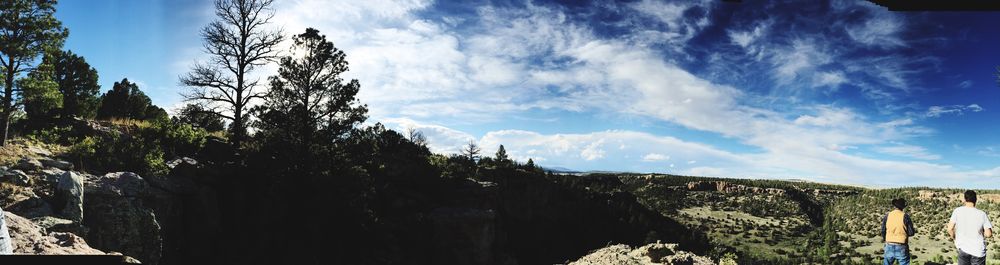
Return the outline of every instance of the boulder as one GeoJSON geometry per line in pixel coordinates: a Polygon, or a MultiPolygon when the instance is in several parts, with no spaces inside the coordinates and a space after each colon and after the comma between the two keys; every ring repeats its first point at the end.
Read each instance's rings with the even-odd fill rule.
{"type": "Polygon", "coordinates": [[[148,264],[157,264],[160,259],[162,248],[161,228],[152,209],[146,206],[146,201],[149,197],[149,186],[144,179],[135,173],[127,172],[115,172],[96,177],[87,178],[84,183],[83,223],[89,230],[87,239],[92,244],[101,249],[112,251],[117,251],[144,261],[148,264]]]}
{"type": "Polygon", "coordinates": [[[61,232],[51,232],[47,233],[44,228],[37,226],[31,221],[18,215],[9,212],[5,212],[6,224],[9,230],[14,249],[14,253],[19,254],[67,255],[65,254],[90,255],[101,255],[106,253],[88,245],[85,240],[71,233],[61,232]]]}
{"type": "Polygon", "coordinates": [[[61,177],[65,172],[64,170],[56,168],[49,168],[41,170],[41,174],[42,178],[45,182],[49,183],[54,186],[58,185],[58,182],[61,177]]]}
{"type": "Polygon", "coordinates": [[[65,161],[46,158],[41,160],[42,165],[46,166],[44,167],[48,167],[57,168],[63,170],[72,170],[74,165],[72,163],[65,161]]]}
{"type": "Polygon", "coordinates": [[[15,213],[20,216],[30,218],[53,215],[53,211],[48,202],[39,196],[30,188],[23,188],[16,191],[4,200],[7,204],[3,206],[6,211],[15,213]]]}
{"type": "Polygon", "coordinates": [[[89,179],[85,186],[86,194],[95,194],[108,196],[139,197],[148,195],[149,185],[142,177],[135,173],[131,172],[116,172],[112,173],[108,173],[102,176],[89,179]]]}
{"type": "Polygon", "coordinates": [[[31,171],[41,169],[43,166],[41,162],[35,159],[25,157],[18,161],[18,163],[13,168],[18,169],[26,171],[31,171]]]}
{"type": "Polygon", "coordinates": [[[8,171],[0,171],[0,175],[4,181],[17,185],[22,186],[31,186],[32,182],[30,177],[22,170],[12,170],[8,171]]]}
{"type": "Polygon", "coordinates": [[[58,206],[60,215],[74,222],[81,222],[83,218],[84,185],[82,176],[72,171],[67,171],[59,176],[55,190],[55,202],[58,206]]]}

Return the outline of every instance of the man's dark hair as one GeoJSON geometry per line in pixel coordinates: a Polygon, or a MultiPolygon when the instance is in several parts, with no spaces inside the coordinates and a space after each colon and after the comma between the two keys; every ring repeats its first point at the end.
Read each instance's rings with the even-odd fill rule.
{"type": "Polygon", "coordinates": [[[900,210],[903,210],[906,206],[906,200],[901,198],[896,198],[891,201],[892,205],[896,208],[900,210]]]}
{"type": "Polygon", "coordinates": [[[976,203],[977,199],[977,196],[975,191],[971,190],[966,190],[964,194],[964,198],[966,202],[969,202],[976,203]]]}

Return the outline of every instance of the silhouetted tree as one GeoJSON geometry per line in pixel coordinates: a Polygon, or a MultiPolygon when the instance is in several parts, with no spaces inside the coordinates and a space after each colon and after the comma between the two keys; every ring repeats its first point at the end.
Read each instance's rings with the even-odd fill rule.
{"type": "Polygon", "coordinates": [[[54,80],[53,67],[52,62],[53,54],[45,54],[43,62],[29,72],[27,76],[17,80],[17,84],[20,94],[20,100],[28,120],[35,124],[45,124],[55,116],[54,112],[62,106],[63,97],[58,90],[58,85],[54,80]]]}
{"type": "Polygon", "coordinates": [[[480,147],[476,144],[474,140],[470,140],[463,148],[461,152],[463,156],[464,156],[468,159],[474,161],[476,161],[481,151],[480,147]]]}
{"type": "Polygon", "coordinates": [[[97,113],[97,119],[120,118],[142,120],[163,120],[167,119],[167,114],[163,109],[153,105],[149,97],[142,92],[135,83],[129,82],[126,77],[122,81],[114,83],[113,88],[101,97],[101,103],[97,113]]]}
{"type": "Polygon", "coordinates": [[[407,128],[406,133],[407,133],[407,137],[410,141],[414,143],[422,146],[426,146],[427,144],[427,140],[423,133],[422,132],[411,127],[412,128],[407,128]]]}
{"type": "Polygon", "coordinates": [[[275,58],[275,47],[284,39],[280,31],[266,31],[264,27],[273,17],[270,7],[274,0],[216,0],[215,5],[217,19],[204,28],[201,34],[205,42],[204,49],[212,57],[208,64],[196,64],[190,73],[180,79],[181,83],[191,88],[191,92],[181,94],[189,101],[197,101],[212,105],[221,105],[225,111],[213,111],[216,115],[231,121],[230,126],[231,141],[238,149],[246,136],[248,103],[255,98],[262,98],[264,94],[254,90],[258,84],[258,80],[249,80],[247,74],[275,58]]]}
{"type": "Polygon", "coordinates": [[[196,104],[187,104],[179,110],[177,116],[173,118],[177,122],[189,124],[195,127],[201,128],[209,132],[225,130],[223,120],[200,105],[196,104]]]}
{"type": "Polygon", "coordinates": [[[276,133],[297,145],[308,146],[313,145],[317,133],[321,133],[326,142],[342,136],[355,125],[366,119],[367,108],[357,100],[356,96],[360,88],[359,82],[355,79],[345,83],[341,75],[349,69],[344,52],[338,49],[314,28],[308,28],[306,32],[293,37],[293,45],[290,50],[290,56],[281,57],[278,75],[270,78],[271,87],[260,115],[259,127],[263,133],[276,133]]]}
{"type": "Polygon", "coordinates": [[[503,145],[500,145],[497,152],[496,152],[494,160],[498,167],[504,168],[508,168],[513,166],[513,161],[509,158],[503,145]]]}
{"type": "Polygon", "coordinates": [[[59,90],[62,94],[62,107],[61,116],[64,118],[75,116],[83,118],[91,118],[95,117],[98,104],[99,104],[98,94],[100,89],[98,82],[98,74],[96,70],[88,64],[84,58],[75,54],[71,51],[60,51],[54,51],[52,66],[54,66],[54,78],[58,85],[59,90]]]}
{"type": "Polygon", "coordinates": [[[20,74],[31,70],[33,64],[39,55],[49,48],[61,46],[63,41],[68,34],[54,15],[55,11],[56,0],[5,0],[0,2],[0,67],[3,72],[4,82],[2,109],[0,109],[0,146],[5,145],[9,135],[9,127],[11,115],[17,107],[14,103],[15,85],[15,79],[20,74]]]}

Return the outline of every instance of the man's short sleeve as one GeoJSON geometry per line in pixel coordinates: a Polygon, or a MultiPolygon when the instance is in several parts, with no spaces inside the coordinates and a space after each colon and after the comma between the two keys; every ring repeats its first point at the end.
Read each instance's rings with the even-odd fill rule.
{"type": "Polygon", "coordinates": [[[956,216],[957,210],[958,209],[952,211],[949,221],[951,223],[957,223],[957,218],[956,216]]]}
{"type": "Polygon", "coordinates": [[[983,215],[983,229],[991,229],[992,227],[992,225],[989,219],[988,215],[984,210],[983,215]]]}

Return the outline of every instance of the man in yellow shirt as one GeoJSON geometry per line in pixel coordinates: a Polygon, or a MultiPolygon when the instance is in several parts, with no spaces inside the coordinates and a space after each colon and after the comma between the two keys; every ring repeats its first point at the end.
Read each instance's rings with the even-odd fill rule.
{"type": "Polygon", "coordinates": [[[906,200],[899,198],[891,200],[895,209],[886,214],[882,219],[882,229],[881,234],[884,239],[885,244],[883,265],[890,265],[897,261],[901,265],[906,265],[910,264],[910,258],[908,244],[908,238],[913,236],[916,233],[909,215],[902,211],[906,206],[906,200]]]}

